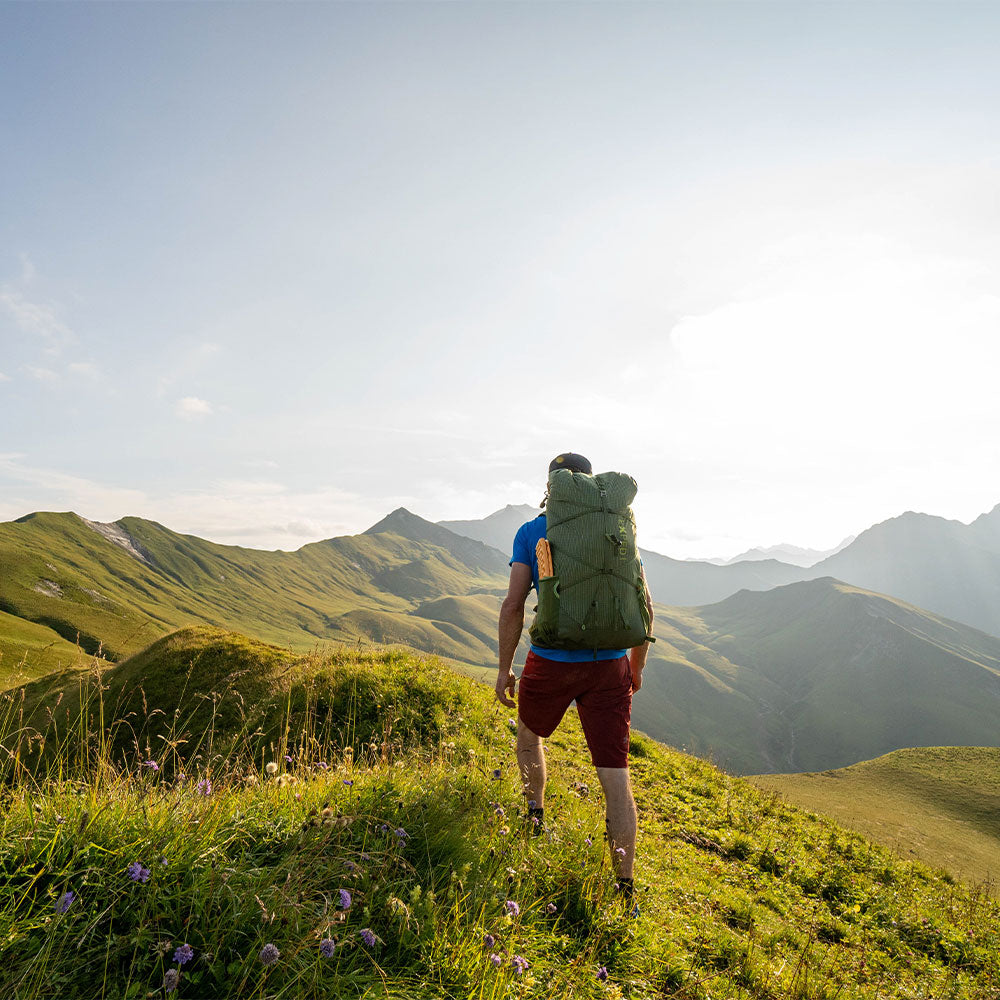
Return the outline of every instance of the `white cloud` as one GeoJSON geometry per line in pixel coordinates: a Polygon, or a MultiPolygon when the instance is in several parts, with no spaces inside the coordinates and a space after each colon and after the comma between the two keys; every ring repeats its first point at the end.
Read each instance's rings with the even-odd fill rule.
{"type": "Polygon", "coordinates": [[[58,318],[55,308],[47,304],[31,301],[18,289],[9,285],[0,286],[0,303],[21,330],[39,337],[44,341],[48,352],[54,354],[59,353],[64,345],[74,340],[74,335],[68,326],[58,318]]]}
{"type": "Polygon", "coordinates": [[[49,368],[27,365],[23,368],[30,376],[40,382],[53,383],[59,380],[58,373],[49,368]]]}
{"type": "Polygon", "coordinates": [[[0,383],[8,382],[12,380],[10,376],[8,376],[2,372],[0,372],[0,383]]]}
{"type": "Polygon", "coordinates": [[[203,418],[213,413],[213,408],[210,403],[197,397],[187,396],[178,400],[175,409],[176,414],[183,419],[190,420],[194,420],[203,418]]]}
{"type": "Polygon", "coordinates": [[[89,379],[96,379],[100,378],[101,374],[99,367],[93,362],[75,362],[68,365],[68,370],[70,374],[83,377],[89,379]]]}

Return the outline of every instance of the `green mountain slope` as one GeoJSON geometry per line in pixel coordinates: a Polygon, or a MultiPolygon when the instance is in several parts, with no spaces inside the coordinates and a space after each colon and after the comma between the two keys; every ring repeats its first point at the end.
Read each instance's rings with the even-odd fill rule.
{"type": "Polygon", "coordinates": [[[41,732],[13,732],[0,711],[4,808],[0,832],[0,995],[27,1000],[51,996],[131,997],[163,994],[175,976],[180,997],[470,997],[770,1000],[777,998],[993,997],[1000,977],[1000,910],[950,877],[915,864],[708,765],[635,735],[630,755],[641,829],[637,862],[638,912],[616,900],[603,831],[603,806],[577,721],[572,713],[551,741],[545,831],[528,837],[506,713],[488,690],[433,663],[395,652],[301,656],[218,630],[201,629],[168,636],[132,659],[112,667],[68,709],[81,676],[67,677],[55,712],[56,691],[28,693],[41,732]],[[116,724],[112,700],[127,712],[116,724]]]}
{"type": "Polygon", "coordinates": [[[991,745],[998,741],[997,717],[1000,710],[1000,639],[897,601],[828,578],[760,592],[745,591],[712,606],[690,609],[660,609],[655,626],[658,637],[634,711],[637,724],[658,738],[707,756],[738,772],[819,770],[846,765],[910,745],[991,745]]]}
{"type": "Polygon", "coordinates": [[[1000,749],[993,747],[936,747],[900,750],[871,761],[827,772],[755,776],[750,779],[762,789],[780,792],[789,802],[832,817],[837,821],[893,848],[904,857],[916,857],[929,864],[952,871],[973,883],[997,883],[1000,878],[1000,749]]]}
{"type": "Polygon", "coordinates": [[[365,534],[317,542],[294,552],[268,552],[221,545],[174,532],[153,522],[127,517],[113,525],[96,525],[73,514],[38,513],[0,526],[0,611],[49,628],[92,653],[101,648],[114,659],[141,648],[158,635],[185,624],[200,623],[241,628],[262,638],[303,649],[321,640],[389,639],[477,663],[490,655],[479,639],[485,621],[477,620],[475,634],[464,635],[454,622],[428,623],[428,614],[412,615],[417,607],[444,596],[495,592],[503,587],[506,564],[501,555],[478,542],[461,538],[405,512],[397,512],[365,534]]]}
{"type": "Polygon", "coordinates": [[[1000,636],[1000,551],[996,539],[1000,534],[996,526],[998,515],[995,509],[969,525],[929,515],[910,512],[877,525],[860,534],[851,545],[805,572],[802,577],[832,576],[863,588],[892,595],[924,608],[1000,636]]]}

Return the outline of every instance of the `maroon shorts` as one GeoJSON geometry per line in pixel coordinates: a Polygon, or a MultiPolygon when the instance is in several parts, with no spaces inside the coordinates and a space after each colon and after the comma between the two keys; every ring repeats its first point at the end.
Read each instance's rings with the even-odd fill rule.
{"type": "Polygon", "coordinates": [[[575,701],[594,766],[624,769],[628,764],[632,679],[627,656],[611,660],[564,662],[547,659],[529,651],[518,688],[518,714],[525,726],[537,736],[548,737],[556,728],[568,707],[575,701]]]}

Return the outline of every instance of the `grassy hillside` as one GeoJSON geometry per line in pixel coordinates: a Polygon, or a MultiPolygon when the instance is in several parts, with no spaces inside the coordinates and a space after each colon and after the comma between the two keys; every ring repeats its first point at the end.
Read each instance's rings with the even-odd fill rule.
{"type": "Polygon", "coordinates": [[[58,669],[87,662],[90,658],[80,647],[67,641],[46,626],[27,621],[0,611],[0,688],[11,687],[58,669]]]}
{"type": "Polygon", "coordinates": [[[763,789],[779,792],[790,802],[830,816],[840,822],[894,848],[901,856],[918,858],[927,863],[953,871],[973,883],[992,882],[994,893],[1000,877],[1000,748],[938,747],[901,750],[845,769],[815,773],[754,776],[751,780],[763,789]]]}
{"type": "Polygon", "coordinates": [[[40,736],[63,746],[53,759],[33,737],[7,769],[0,820],[0,996],[161,996],[178,972],[177,997],[428,997],[841,998],[994,997],[1000,980],[1000,912],[989,900],[918,864],[898,862],[889,852],[707,765],[636,735],[631,762],[641,817],[638,913],[616,900],[602,834],[603,807],[575,718],[551,740],[546,829],[540,838],[526,835],[506,713],[485,689],[431,662],[392,654],[289,659],[287,651],[216,631],[175,635],[106,673],[107,692],[92,686],[81,717],[65,716],[72,683],[40,736]],[[198,733],[190,715],[190,743],[154,744],[149,757],[120,763],[87,720],[112,697],[141,682],[147,698],[129,724],[148,732],[172,723],[171,705],[201,703],[209,731],[198,733]],[[216,691],[177,696],[179,677],[212,672],[216,691]],[[289,706],[276,720],[248,705],[279,684],[271,704],[289,706]],[[52,728],[63,723],[94,753],[82,754],[52,728]],[[243,710],[224,717],[219,705],[242,698],[243,710]]]}
{"type": "Polygon", "coordinates": [[[997,715],[1000,704],[1000,639],[884,596],[825,579],[759,592],[744,591],[716,605],[691,609],[660,609],[656,622],[657,635],[643,689],[634,709],[637,724],[660,740],[692,750],[740,773],[818,770],[845,765],[911,745],[992,745],[998,741],[997,715]]]}
{"type": "Polygon", "coordinates": [[[994,511],[969,525],[925,514],[910,512],[876,525],[862,533],[851,545],[805,572],[810,576],[832,576],[870,590],[890,594],[929,610],[1000,636],[1000,550],[997,543],[997,515],[994,511]]]}
{"type": "MultiPolygon", "coordinates": [[[[464,634],[451,620],[439,623],[425,614],[411,615],[417,606],[441,597],[495,592],[503,587],[506,564],[500,554],[473,540],[461,538],[411,515],[397,513],[365,534],[314,543],[294,552],[267,552],[217,544],[175,533],[153,522],[128,517],[112,526],[93,525],[73,514],[36,514],[0,526],[0,611],[47,628],[93,654],[100,648],[114,660],[144,647],[157,636],[190,623],[235,627],[264,639],[305,650],[320,640],[350,640],[358,637],[397,641],[443,655],[476,663],[492,655],[480,642],[486,619],[481,603],[471,602],[466,616],[478,617],[474,633],[464,634]]],[[[3,636],[14,637],[0,622],[3,636]]]]}

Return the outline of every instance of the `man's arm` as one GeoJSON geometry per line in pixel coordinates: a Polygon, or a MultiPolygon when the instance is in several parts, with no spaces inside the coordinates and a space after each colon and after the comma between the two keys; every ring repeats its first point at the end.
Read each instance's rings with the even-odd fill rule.
{"type": "MultiPolygon", "coordinates": [[[[640,646],[632,648],[629,653],[629,659],[632,676],[632,685],[633,691],[640,690],[642,683],[642,674],[646,661],[650,644],[647,640],[640,646]]],[[[653,605],[644,570],[641,569],[645,590],[650,623],[650,634],[652,634],[653,620],[653,605]]]]}
{"type": "Polygon", "coordinates": [[[499,620],[499,669],[495,689],[497,699],[506,707],[516,707],[513,698],[516,679],[511,670],[513,659],[520,640],[524,622],[524,604],[533,582],[532,568],[524,563],[514,562],[511,566],[508,592],[501,606],[499,620]]]}

